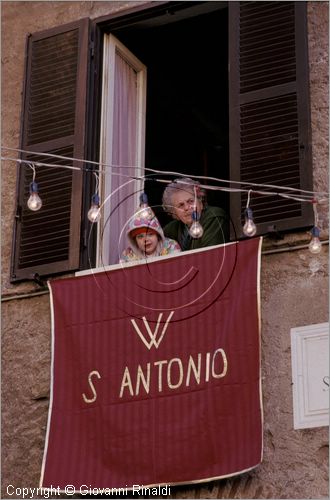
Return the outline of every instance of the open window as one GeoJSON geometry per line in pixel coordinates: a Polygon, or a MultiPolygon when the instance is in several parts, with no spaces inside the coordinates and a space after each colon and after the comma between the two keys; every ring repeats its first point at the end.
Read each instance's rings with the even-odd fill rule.
{"type": "MultiPolygon", "coordinates": [[[[72,27],[62,27],[29,37],[21,149],[30,150],[29,160],[41,160],[37,153],[44,152],[78,159],[83,158],[108,165],[100,174],[101,192],[104,202],[102,223],[92,230],[86,216],[93,191],[91,172],[54,168],[38,167],[37,175],[44,203],[40,213],[29,214],[24,208],[31,174],[29,167],[20,168],[12,272],[12,280],[31,278],[37,273],[43,275],[116,262],[121,249],[120,230],[136,207],[140,190],[144,188],[162,225],[169,220],[161,207],[163,185],[156,178],[174,178],[165,175],[166,171],[231,180],[312,189],[312,167],[309,105],[306,3],[300,2],[172,2],[148,3],[92,21],[88,40],[88,19],[74,25],[74,35],[68,35],[72,27]],[[71,82],[71,92],[60,85],[62,81],[71,82]],[[54,220],[63,221],[63,227],[55,229],[54,220]],[[149,173],[148,168],[158,169],[163,175],[149,173]],[[143,175],[146,167],[144,187],[137,179],[143,175]],[[66,236],[61,236],[65,225],[66,236]]],[[[312,208],[301,203],[256,195],[251,203],[260,235],[272,230],[283,231],[309,227],[313,223],[312,208]]],[[[242,216],[246,200],[245,195],[218,191],[209,193],[209,204],[223,207],[232,219],[232,238],[241,237],[242,216]]],[[[79,162],[49,156],[48,163],[78,166],[79,162]]]]}
{"type": "Polygon", "coordinates": [[[104,34],[102,94],[102,110],[100,136],[100,158],[101,168],[100,177],[101,197],[103,201],[101,222],[98,226],[98,241],[97,265],[118,263],[118,257],[126,246],[126,234],[122,234],[122,230],[138,205],[139,195],[143,189],[144,163],[146,88],[146,67],[117,38],[110,34],[104,34]]]}

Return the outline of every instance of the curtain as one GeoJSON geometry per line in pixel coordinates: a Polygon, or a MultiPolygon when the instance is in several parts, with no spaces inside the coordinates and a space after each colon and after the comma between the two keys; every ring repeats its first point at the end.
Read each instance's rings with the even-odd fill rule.
{"type": "Polygon", "coordinates": [[[104,223],[110,225],[110,234],[108,262],[103,258],[103,264],[110,264],[118,263],[120,254],[127,245],[126,230],[120,235],[123,228],[136,209],[136,195],[137,185],[135,181],[129,182],[129,176],[134,175],[137,162],[137,113],[138,109],[137,90],[137,72],[122,56],[120,52],[116,49],[115,60],[114,83],[112,154],[112,164],[121,167],[111,169],[111,192],[109,200],[110,204],[110,217],[104,223]]]}

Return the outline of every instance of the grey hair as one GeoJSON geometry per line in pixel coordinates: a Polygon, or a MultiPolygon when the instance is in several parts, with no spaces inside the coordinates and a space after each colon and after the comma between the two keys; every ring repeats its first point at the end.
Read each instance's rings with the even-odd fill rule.
{"type": "Polygon", "coordinates": [[[195,187],[197,187],[197,197],[202,203],[204,207],[206,204],[206,195],[205,190],[201,188],[201,186],[199,182],[187,177],[176,179],[167,185],[163,193],[162,204],[164,211],[173,216],[174,212],[172,198],[174,193],[175,193],[179,190],[186,191],[195,195],[195,187]]]}

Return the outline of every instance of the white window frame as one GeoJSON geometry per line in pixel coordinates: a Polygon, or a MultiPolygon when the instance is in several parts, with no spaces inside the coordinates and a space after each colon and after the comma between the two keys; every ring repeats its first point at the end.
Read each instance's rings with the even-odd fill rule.
{"type": "Polygon", "coordinates": [[[329,323],[320,323],[291,329],[292,382],[293,398],[294,428],[299,429],[325,426],[329,425],[329,323]]]}
{"type": "MultiPolygon", "coordinates": [[[[145,133],[146,111],[146,97],[147,69],[145,65],[131,52],[112,34],[104,34],[103,53],[103,65],[102,90],[100,140],[100,169],[101,173],[100,177],[99,190],[101,197],[102,209],[101,211],[102,215],[97,230],[97,242],[96,267],[98,267],[109,264],[100,257],[107,254],[106,244],[110,239],[111,226],[113,223],[114,216],[111,220],[111,223],[106,224],[107,219],[110,217],[110,204],[106,202],[107,198],[111,192],[112,188],[111,183],[111,175],[108,174],[102,175],[105,171],[109,172],[110,168],[101,165],[112,165],[113,151],[113,130],[116,125],[114,122],[114,80],[113,75],[115,71],[115,59],[116,51],[119,51],[121,55],[133,68],[137,74],[137,107],[136,122],[137,136],[135,168],[132,168],[132,176],[143,177],[145,172],[144,168],[145,158],[145,133]]],[[[135,197],[133,206],[138,207],[139,195],[138,191],[143,189],[144,181],[135,180],[134,185],[135,197]]],[[[127,214],[128,219],[133,214],[127,214]]],[[[114,170],[118,172],[119,168],[114,170]]]]}

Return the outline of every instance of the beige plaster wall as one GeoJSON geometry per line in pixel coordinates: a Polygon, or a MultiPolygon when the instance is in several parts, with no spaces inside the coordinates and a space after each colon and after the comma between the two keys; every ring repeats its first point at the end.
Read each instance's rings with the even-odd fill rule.
{"type": "MultiPolygon", "coordinates": [[[[324,246],[321,256],[316,258],[304,249],[264,255],[262,259],[261,289],[262,337],[262,362],[264,417],[264,459],[260,467],[251,472],[238,477],[206,484],[176,488],[171,491],[174,498],[324,498],[328,496],[328,428],[293,430],[291,370],[290,328],[328,321],[328,247],[324,246]]],[[[18,299],[2,302],[2,497],[7,498],[6,488],[10,483],[16,487],[38,487],[45,435],[49,397],[50,355],[50,315],[48,294],[29,298],[18,299]]],[[[43,2],[2,2],[2,144],[14,148],[19,147],[19,134],[25,39],[26,33],[37,31],[85,17],[95,18],[121,9],[148,2],[78,2],[43,2]]],[[[327,189],[328,167],[328,2],[309,2],[308,15],[312,125],[313,129],[313,152],[315,189],[327,189]]],[[[9,283],[9,267],[14,209],[14,197],[16,177],[15,163],[6,161],[2,166],[2,290],[5,297],[10,298],[17,294],[37,290],[39,286],[28,283],[13,285],[9,283]]],[[[327,227],[327,206],[323,211],[323,218],[327,227]]]]}
{"type": "MultiPolygon", "coordinates": [[[[328,120],[329,98],[329,6],[328,2],[308,2],[308,21],[310,82],[312,135],[313,173],[314,190],[319,191],[328,190],[329,162],[329,124],[328,120]]],[[[327,229],[329,222],[329,210],[326,204],[320,210],[320,218],[323,222],[323,229],[327,229]]]]}
{"type": "MultiPolygon", "coordinates": [[[[307,250],[297,250],[286,254],[265,255],[262,259],[261,288],[263,400],[264,404],[264,458],[262,464],[252,472],[235,478],[210,483],[206,485],[190,486],[173,489],[173,498],[326,498],[328,489],[328,431],[327,427],[304,430],[293,430],[291,370],[290,328],[327,321],[327,251],[319,258],[320,268],[315,274],[310,271],[309,265],[313,258],[307,250]]],[[[6,498],[5,489],[9,483],[18,486],[33,487],[38,486],[46,426],[49,391],[50,335],[49,296],[9,301],[3,304],[2,367],[2,455],[2,498],[6,498]]]]}

